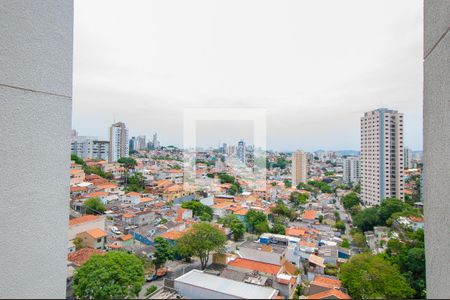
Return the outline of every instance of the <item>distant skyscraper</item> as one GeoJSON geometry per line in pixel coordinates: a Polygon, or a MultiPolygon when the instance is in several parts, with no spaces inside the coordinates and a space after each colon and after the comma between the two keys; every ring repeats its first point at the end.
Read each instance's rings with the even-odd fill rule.
{"type": "Polygon", "coordinates": [[[244,163],[246,162],[245,155],[245,142],[242,140],[238,142],[238,144],[236,152],[237,152],[236,154],[239,160],[244,163]]]}
{"type": "Polygon", "coordinates": [[[129,150],[132,151],[136,151],[137,149],[137,142],[136,137],[133,136],[129,141],[129,150]]]}
{"type": "Polygon", "coordinates": [[[153,147],[154,149],[158,149],[160,148],[160,144],[157,137],[157,133],[155,132],[153,135],[152,144],[153,142],[153,147]]]}
{"type": "Polygon", "coordinates": [[[292,171],[291,169],[292,177],[292,187],[296,187],[300,182],[305,183],[307,182],[307,154],[304,152],[299,150],[299,151],[294,152],[292,155],[292,171]]]}
{"type": "Polygon", "coordinates": [[[135,150],[143,150],[145,149],[147,145],[146,144],[146,137],[145,135],[141,135],[137,137],[137,149],[135,150]]]}
{"type": "Polygon", "coordinates": [[[76,155],[81,158],[85,159],[87,158],[94,159],[109,160],[109,141],[99,141],[97,137],[80,136],[76,136],[72,137],[71,146],[71,153],[76,155]]]}
{"type": "Polygon", "coordinates": [[[393,110],[382,108],[368,112],[361,119],[361,155],[360,159],[361,169],[361,192],[362,200],[365,205],[374,205],[379,204],[383,200],[390,197],[394,197],[404,200],[403,164],[404,160],[403,155],[403,114],[393,110]]]}
{"type": "Polygon", "coordinates": [[[222,153],[227,153],[227,149],[228,151],[227,147],[227,143],[223,143],[222,149],[222,153]]]}
{"type": "Polygon", "coordinates": [[[413,154],[412,150],[407,147],[405,147],[404,150],[404,168],[410,169],[413,168],[413,163],[412,165],[413,158],[413,154]]]}
{"type": "Polygon", "coordinates": [[[360,161],[358,157],[349,157],[342,160],[343,162],[343,181],[346,183],[351,183],[355,184],[360,182],[360,161]]]}
{"type": "Polygon", "coordinates": [[[129,157],[129,147],[128,130],[123,122],[119,122],[114,124],[110,127],[109,138],[110,136],[109,162],[116,162],[119,158],[124,157],[129,157]]]}

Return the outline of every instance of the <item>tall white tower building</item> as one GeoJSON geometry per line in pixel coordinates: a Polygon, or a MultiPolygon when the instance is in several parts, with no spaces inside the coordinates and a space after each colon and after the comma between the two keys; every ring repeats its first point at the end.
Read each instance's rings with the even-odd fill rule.
{"type": "Polygon", "coordinates": [[[380,204],[385,198],[394,197],[403,200],[404,196],[403,167],[404,160],[403,155],[403,115],[397,111],[382,108],[365,113],[361,120],[361,155],[360,159],[361,167],[361,197],[364,204],[370,206],[380,204]]]}
{"type": "Polygon", "coordinates": [[[292,177],[292,187],[296,187],[300,182],[305,183],[307,182],[307,155],[305,152],[301,151],[297,151],[292,154],[292,171],[291,169],[292,177]]]}
{"type": "Polygon", "coordinates": [[[110,146],[109,155],[109,162],[116,162],[119,158],[124,157],[129,157],[129,139],[128,134],[129,136],[128,130],[123,122],[119,122],[114,124],[110,127],[110,141],[109,148],[110,146]]]}
{"type": "Polygon", "coordinates": [[[345,183],[349,183],[356,184],[360,182],[360,161],[359,157],[348,157],[344,159],[343,160],[343,182],[345,183]]]}

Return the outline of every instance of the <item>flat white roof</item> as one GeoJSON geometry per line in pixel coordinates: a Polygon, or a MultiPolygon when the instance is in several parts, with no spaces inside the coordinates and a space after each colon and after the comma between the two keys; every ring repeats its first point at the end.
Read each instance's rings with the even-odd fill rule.
{"type": "Polygon", "coordinates": [[[250,299],[272,299],[277,292],[278,291],[272,288],[254,285],[225,278],[210,274],[205,273],[195,269],[175,279],[175,283],[178,282],[194,286],[232,296],[239,298],[250,299]]]}

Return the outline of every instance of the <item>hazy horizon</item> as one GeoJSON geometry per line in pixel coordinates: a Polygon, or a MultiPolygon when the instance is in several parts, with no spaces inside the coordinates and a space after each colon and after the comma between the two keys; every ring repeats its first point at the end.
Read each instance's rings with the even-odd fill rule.
{"type": "MultiPolygon", "coordinates": [[[[189,1],[99,1],[75,1],[73,118],[72,127],[82,135],[92,135],[104,139],[108,137],[108,128],[115,121],[125,122],[130,131],[130,136],[145,135],[149,137],[157,131],[162,145],[183,146],[183,110],[192,107],[257,107],[267,109],[267,149],[282,151],[328,149],[359,149],[360,131],[359,124],[364,112],[383,107],[397,110],[405,114],[405,146],[415,150],[422,150],[422,41],[422,0],[374,1],[247,1],[243,2],[189,1]]],[[[216,147],[220,139],[215,133],[206,132],[201,142],[216,147]]],[[[246,135],[238,129],[235,135],[246,135]]]]}

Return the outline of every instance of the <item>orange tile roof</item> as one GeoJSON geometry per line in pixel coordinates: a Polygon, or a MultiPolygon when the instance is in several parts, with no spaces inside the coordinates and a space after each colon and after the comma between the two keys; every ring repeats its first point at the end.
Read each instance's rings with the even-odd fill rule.
{"type": "Polygon", "coordinates": [[[144,197],[140,199],[141,204],[142,203],[154,201],[154,199],[152,198],[144,197]]]}
{"type": "Polygon", "coordinates": [[[182,186],[180,185],[174,185],[167,187],[166,191],[167,190],[169,192],[178,192],[183,190],[182,186]]]}
{"type": "Polygon", "coordinates": [[[75,169],[71,169],[70,172],[71,175],[80,174],[80,173],[84,173],[84,172],[83,170],[75,169]]]}
{"type": "Polygon", "coordinates": [[[87,187],[77,186],[73,186],[71,187],[70,188],[70,192],[76,192],[87,191],[87,187]]]}
{"type": "Polygon", "coordinates": [[[141,194],[136,192],[129,192],[125,195],[127,196],[134,197],[141,197],[141,194]]]}
{"type": "Polygon", "coordinates": [[[126,213],[122,215],[122,217],[127,218],[133,218],[135,215],[131,213],[126,213]]]}
{"type": "Polygon", "coordinates": [[[160,237],[171,240],[177,240],[183,236],[185,232],[174,230],[173,231],[169,231],[164,233],[160,235],[160,237]]]}
{"type": "Polygon", "coordinates": [[[305,241],[300,241],[299,244],[300,246],[313,247],[311,248],[316,247],[318,246],[314,243],[309,242],[305,241]]]}
{"type": "Polygon", "coordinates": [[[117,188],[117,184],[111,183],[105,183],[97,185],[98,188],[103,189],[117,188]]]}
{"type": "Polygon", "coordinates": [[[290,236],[297,237],[304,236],[307,230],[306,228],[290,227],[285,230],[285,235],[290,236]]]}
{"type": "Polygon", "coordinates": [[[69,220],[69,225],[76,225],[88,222],[95,221],[100,218],[100,217],[93,215],[87,215],[80,217],[69,220]]]}
{"type": "Polygon", "coordinates": [[[418,217],[412,216],[408,218],[413,222],[424,222],[424,218],[422,217],[418,217]]]}
{"type": "Polygon", "coordinates": [[[225,208],[230,206],[234,203],[232,202],[221,202],[223,203],[218,203],[212,206],[211,206],[214,210],[214,208],[219,209],[225,208]]]}
{"type": "Polygon", "coordinates": [[[322,276],[318,275],[316,275],[311,283],[312,284],[320,285],[321,286],[331,288],[339,288],[343,285],[342,284],[340,280],[322,276]]]}
{"type": "Polygon", "coordinates": [[[87,262],[90,258],[91,256],[96,255],[102,255],[106,253],[105,251],[97,249],[87,248],[83,248],[71,253],[68,254],[68,260],[74,263],[78,267],[82,265],[87,262]]]}
{"type": "Polygon", "coordinates": [[[337,289],[330,289],[319,293],[313,294],[308,296],[307,299],[352,299],[349,295],[337,289]]]}
{"type": "Polygon", "coordinates": [[[96,239],[107,236],[107,233],[104,231],[98,228],[94,228],[85,232],[90,235],[92,237],[96,239]]]}
{"type": "Polygon", "coordinates": [[[121,236],[120,238],[122,241],[126,241],[131,239],[134,237],[130,234],[126,234],[128,235],[121,236]]]}
{"type": "Polygon", "coordinates": [[[305,210],[303,214],[303,217],[301,218],[309,220],[314,220],[316,217],[316,211],[312,210],[305,210]]]}
{"type": "Polygon", "coordinates": [[[234,212],[234,214],[239,215],[246,215],[248,213],[248,209],[246,208],[242,208],[239,210],[234,212]]]}
{"type": "Polygon", "coordinates": [[[109,193],[100,191],[96,191],[98,192],[95,192],[85,195],[85,198],[102,197],[104,197],[109,195],[109,193]]]}
{"type": "Polygon", "coordinates": [[[281,266],[276,265],[267,263],[259,262],[247,259],[242,258],[238,258],[234,260],[229,262],[228,265],[230,266],[252,270],[275,275],[280,271],[281,267],[281,266]]]}

